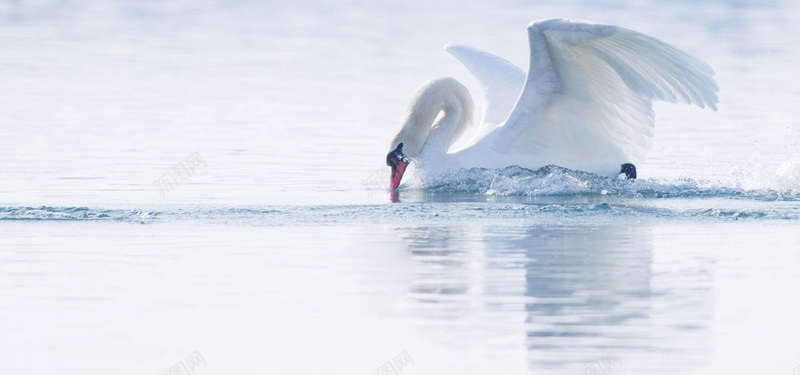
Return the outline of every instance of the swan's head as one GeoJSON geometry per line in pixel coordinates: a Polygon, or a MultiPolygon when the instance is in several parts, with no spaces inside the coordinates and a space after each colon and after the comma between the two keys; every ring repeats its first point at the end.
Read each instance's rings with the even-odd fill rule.
{"type": "Polygon", "coordinates": [[[411,107],[408,112],[407,117],[391,141],[389,151],[386,158],[387,165],[391,167],[390,190],[395,190],[399,185],[409,163],[413,160],[417,160],[420,156],[423,147],[426,143],[431,120],[427,121],[427,126],[421,126],[417,124],[425,124],[427,120],[420,120],[418,114],[418,109],[411,107]]]}
{"type": "Polygon", "coordinates": [[[407,167],[411,160],[417,160],[427,140],[434,117],[441,109],[437,107],[425,85],[413,97],[406,111],[405,117],[391,141],[386,160],[387,165],[391,167],[390,190],[395,190],[399,185],[407,167]],[[435,113],[430,115],[431,111],[435,113]]]}
{"type": "Polygon", "coordinates": [[[409,160],[403,152],[403,142],[400,142],[395,149],[387,154],[386,161],[387,165],[391,167],[390,190],[395,190],[399,185],[402,179],[404,173],[409,163],[409,160]]]}
{"type": "Polygon", "coordinates": [[[451,145],[462,135],[471,122],[473,107],[472,99],[467,88],[454,79],[445,77],[434,79],[423,84],[411,98],[404,117],[390,144],[386,160],[388,166],[392,168],[390,183],[390,190],[395,190],[399,185],[407,167],[411,161],[422,162],[422,158],[446,154],[451,145]]]}

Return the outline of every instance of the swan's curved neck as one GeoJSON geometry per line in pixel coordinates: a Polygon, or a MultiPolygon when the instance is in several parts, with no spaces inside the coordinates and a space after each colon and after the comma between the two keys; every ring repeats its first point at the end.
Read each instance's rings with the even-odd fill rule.
{"type": "Polygon", "coordinates": [[[458,141],[472,121],[472,107],[464,101],[452,101],[445,104],[436,118],[432,123],[431,129],[424,147],[421,154],[446,154],[452,145],[458,141]]]}
{"type": "Polygon", "coordinates": [[[474,104],[467,88],[453,78],[442,78],[430,81],[422,87],[412,99],[408,107],[405,118],[392,143],[392,148],[403,141],[406,155],[413,158],[419,155],[423,157],[445,154],[471,124],[474,108],[474,104]]]}

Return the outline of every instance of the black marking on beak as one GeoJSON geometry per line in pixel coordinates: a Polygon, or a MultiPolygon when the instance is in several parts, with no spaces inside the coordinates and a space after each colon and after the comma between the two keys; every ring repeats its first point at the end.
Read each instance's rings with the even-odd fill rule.
{"type": "Polygon", "coordinates": [[[626,163],[621,165],[621,169],[620,173],[624,173],[626,177],[626,179],[633,180],[637,178],[636,166],[630,163],[626,163]]]}
{"type": "Polygon", "coordinates": [[[387,166],[393,166],[397,164],[397,161],[401,161],[407,163],[409,162],[407,157],[403,154],[403,143],[401,142],[394,150],[387,154],[386,161],[387,166]]]}

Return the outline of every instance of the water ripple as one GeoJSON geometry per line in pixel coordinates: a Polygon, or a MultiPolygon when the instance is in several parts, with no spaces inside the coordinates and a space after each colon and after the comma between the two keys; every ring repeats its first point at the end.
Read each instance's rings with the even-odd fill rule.
{"type": "Polygon", "coordinates": [[[684,199],[679,204],[666,206],[654,205],[651,199],[637,199],[606,197],[597,197],[589,200],[576,198],[521,201],[504,201],[460,202],[427,200],[419,200],[405,204],[335,205],[309,206],[247,207],[185,207],[156,210],[73,207],[0,207],[0,221],[89,221],[122,222],[142,224],[159,223],[202,223],[265,226],[366,224],[425,223],[430,224],[468,222],[475,220],[491,222],[509,221],[527,225],[561,226],[566,225],[615,225],[653,221],[737,221],[741,220],[794,221],[800,220],[800,206],[791,202],[759,202],[755,204],[736,205],[737,201],[724,201],[701,199],[684,199]]]}

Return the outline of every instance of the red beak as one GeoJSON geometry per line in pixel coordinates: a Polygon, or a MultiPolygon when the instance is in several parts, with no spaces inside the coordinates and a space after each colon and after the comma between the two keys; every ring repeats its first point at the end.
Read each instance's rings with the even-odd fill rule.
{"type": "Polygon", "coordinates": [[[391,166],[392,168],[390,180],[390,190],[393,191],[398,187],[402,179],[404,173],[408,164],[408,162],[401,160],[394,160],[391,166]]]}
{"type": "Polygon", "coordinates": [[[408,166],[409,160],[403,153],[403,144],[401,141],[393,151],[389,152],[386,158],[386,164],[392,168],[390,182],[390,190],[393,191],[399,186],[407,166],[408,166]]]}

